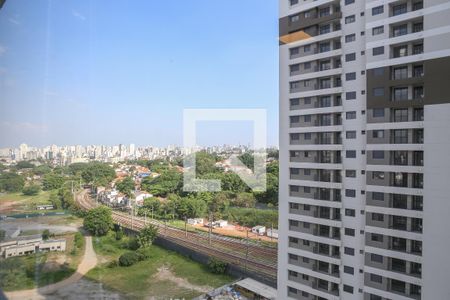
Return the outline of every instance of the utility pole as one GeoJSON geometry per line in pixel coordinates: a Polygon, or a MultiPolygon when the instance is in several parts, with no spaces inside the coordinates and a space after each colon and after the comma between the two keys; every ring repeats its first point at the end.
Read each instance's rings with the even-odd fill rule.
{"type": "Polygon", "coordinates": [[[271,242],[273,242],[273,223],[271,223],[271,242]]]}
{"type": "Polygon", "coordinates": [[[185,217],[185,236],[187,239],[187,219],[185,215],[184,219],[185,217]]]}
{"type": "Polygon", "coordinates": [[[247,228],[246,231],[246,248],[245,265],[245,272],[247,272],[248,255],[249,253],[249,232],[247,228]]]}
{"type": "Polygon", "coordinates": [[[212,224],[212,215],[210,211],[209,216],[209,232],[208,230],[209,236],[209,245],[211,245],[211,240],[212,224]]]}

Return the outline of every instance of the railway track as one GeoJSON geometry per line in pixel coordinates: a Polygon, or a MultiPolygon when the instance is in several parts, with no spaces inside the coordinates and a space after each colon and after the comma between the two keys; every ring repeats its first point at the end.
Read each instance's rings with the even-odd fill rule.
{"type": "MultiPolygon", "coordinates": [[[[208,236],[208,234],[193,232],[187,232],[178,228],[172,227],[155,220],[146,220],[140,217],[132,217],[127,213],[116,211],[112,211],[112,217],[115,222],[126,228],[138,231],[143,228],[148,224],[152,224],[159,227],[158,235],[165,239],[182,246],[208,256],[216,258],[241,268],[247,271],[250,271],[271,279],[276,281],[277,267],[277,248],[257,244],[242,240],[215,235],[208,236]]],[[[85,191],[76,197],[78,203],[82,208],[87,210],[96,207],[97,203],[94,203],[85,191]]]]}

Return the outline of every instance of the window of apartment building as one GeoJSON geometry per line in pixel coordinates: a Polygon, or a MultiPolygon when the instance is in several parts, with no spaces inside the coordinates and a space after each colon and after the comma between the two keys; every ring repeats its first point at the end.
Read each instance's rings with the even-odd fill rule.
{"type": "Polygon", "coordinates": [[[289,0],[291,6],[294,5],[298,4],[299,2],[299,0],[289,0]]]}
{"type": "Polygon", "coordinates": [[[356,53],[349,53],[351,54],[346,54],[345,59],[346,62],[348,62],[356,60],[356,53]]]}
{"type": "Polygon", "coordinates": [[[303,222],[303,228],[307,229],[310,228],[310,223],[307,222],[303,222]]]}
{"type": "Polygon", "coordinates": [[[300,71],[300,64],[296,64],[294,65],[290,65],[290,74],[292,75],[300,71]]]}
{"type": "Polygon", "coordinates": [[[423,1],[416,1],[418,2],[414,2],[413,5],[412,10],[415,11],[423,8],[423,1]]]}
{"type": "Polygon", "coordinates": [[[356,91],[351,91],[353,92],[346,92],[346,100],[352,100],[356,99],[356,91]]]}
{"type": "Polygon", "coordinates": [[[320,34],[325,34],[331,32],[331,25],[329,24],[324,25],[320,26],[319,31],[320,34]]]}
{"type": "Polygon", "coordinates": [[[311,68],[311,62],[305,62],[304,65],[304,69],[306,70],[311,68]]]}
{"type": "Polygon", "coordinates": [[[355,0],[345,0],[345,5],[347,5],[351,4],[355,2],[355,0]]]}
{"type": "Polygon", "coordinates": [[[400,87],[398,88],[394,88],[393,91],[393,100],[396,101],[408,100],[408,88],[406,87],[400,87]]]}
{"type": "Polygon", "coordinates": [[[294,99],[289,99],[289,100],[291,107],[292,109],[292,107],[300,105],[300,99],[298,98],[292,98],[294,99]]]}
{"type": "Polygon", "coordinates": [[[289,50],[291,59],[294,56],[296,56],[300,54],[300,47],[294,47],[296,48],[290,48],[289,50]]]}
{"type": "Polygon", "coordinates": [[[348,197],[352,197],[352,198],[356,197],[356,190],[350,189],[346,189],[345,192],[345,196],[348,197]]]}
{"type": "Polygon", "coordinates": [[[354,256],[355,251],[354,248],[346,247],[344,247],[344,254],[352,256],[354,256]]]}
{"type": "Polygon", "coordinates": [[[290,122],[291,124],[294,123],[299,123],[300,119],[300,116],[291,116],[290,118],[290,122]]]}
{"type": "Polygon", "coordinates": [[[371,256],[371,261],[373,262],[382,263],[383,261],[383,256],[376,254],[373,253],[369,256],[371,256]]]}
{"type": "Polygon", "coordinates": [[[356,72],[350,72],[352,73],[347,73],[345,74],[346,80],[347,81],[355,80],[356,78],[356,72]]]}
{"type": "Polygon", "coordinates": [[[304,115],[304,122],[306,123],[310,123],[311,121],[311,115],[304,115]]]}
{"type": "Polygon", "coordinates": [[[372,151],[372,158],[375,159],[384,159],[384,151],[377,150],[373,150],[375,151],[372,151]]]}
{"type": "Polygon", "coordinates": [[[345,216],[354,217],[355,217],[355,210],[353,209],[345,209],[345,216]]]}
{"type": "Polygon", "coordinates": [[[371,233],[371,241],[379,242],[383,242],[383,235],[374,233],[371,233]]]}
{"type": "Polygon", "coordinates": [[[292,23],[297,22],[300,20],[300,15],[298,14],[294,15],[293,15],[289,17],[289,21],[292,23]]]}
{"type": "Polygon", "coordinates": [[[375,274],[370,274],[370,281],[378,283],[382,283],[382,276],[375,274]]]}
{"type": "Polygon", "coordinates": [[[304,263],[308,264],[309,262],[309,258],[305,257],[302,258],[303,263],[304,263]]]}
{"type": "Polygon", "coordinates": [[[303,189],[304,193],[311,193],[311,188],[310,187],[306,187],[306,185],[303,189]]]}
{"type": "Polygon", "coordinates": [[[349,111],[351,112],[346,112],[346,119],[348,120],[352,119],[356,119],[356,111],[349,111]]]}
{"type": "Polygon", "coordinates": [[[372,199],[375,200],[380,201],[384,201],[384,193],[380,192],[372,192],[372,199]]]}
{"type": "Polygon", "coordinates": [[[354,150],[347,150],[346,153],[346,158],[356,158],[356,151],[354,150]]]}
{"type": "Polygon", "coordinates": [[[346,35],[345,38],[345,42],[347,43],[355,41],[356,37],[356,35],[354,34],[348,34],[350,35],[346,35]]]}
{"type": "Polygon", "coordinates": [[[355,22],[355,15],[350,15],[352,16],[347,16],[345,19],[345,24],[347,24],[355,22]]]}
{"type": "Polygon", "coordinates": [[[356,131],[347,131],[346,134],[346,138],[349,139],[355,139],[356,137],[356,131]]]}
{"type": "Polygon", "coordinates": [[[396,58],[403,57],[408,55],[408,46],[406,45],[401,45],[403,46],[394,47],[393,50],[393,54],[394,58],[396,58]]]}
{"type": "Polygon", "coordinates": [[[345,228],[344,230],[344,234],[348,236],[355,236],[355,229],[349,228],[345,228]]]}
{"type": "Polygon", "coordinates": [[[376,87],[378,88],[373,88],[373,96],[378,97],[384,96],[384,87],[376,87]]]}
{"type": "Polygon", "coordinates": [[[393,79],[397,80],[400,79],[404,79],[408,78],[408,67],[406,66],[402,66],[404,67],[398,67],[394,68],[393,73],[393,79]]]}
{"type": "Polygon", "coordinates": [[[304,133],[304,140],[311,140],[311,133],[304,133]]]}
{"type": "Polygon", "coordinates": [[[321,61],[320,64],[320,71],[328,70],[331,69],[331,61],[329,60],[325,61],[321,61]]]}
{"type": "Polygon", "coordinates": [[[353,275],[354,273],[354,268],[349,266],[344,266],[344,273],[351,274],[353,275]]]}
{"type": "Polygon", "coordinates": [[[356,177],[356,170],[346,170],[345,172],[345,176],[348,177],[352,178],[356,177]]]}
{"type": "Polygon", "coordinates": [[[372,74],[377,77],[385,75],[384,74],[384,68],[382,67],[378,68],[376,68],[372,69],[372,74]]]}
{"type": "Polygon", "coordinates": [[[303,171],[304,175],[309,176],[310,176],[311,172],[311,169],[304,169],[304,173],[303,171]]]}
{"type": "Polygon", "coordinates": [[[385,112],[384,108],[376,108],[372,109],[372,117],[376,118],[383,117],[385,116],[385,112]]]}
{"type": "Polygon", "coordinates": [[[289,188],[291,193],[292,192],[299,192],[299,186],[290,185],[289,188]]]}
{"type": "Polygon", "coordinates": [[[404,4],[401,4],[393,6],[392,11],[393,16],[395,16],[406,13],[407,11],[407,3],[402,3],[404,4]]]}
{"type": "Polygon", "coordinates": [[[401,24],[403,25],[398,25],[393,27],[393,36],[395,37],[405,35],[408,33],[408,25],[406,24],[401,24]]]}
{"type": "Polygon", "coordinates": [[[380,26],[372,28],[372,35],[376,36],[375,35],[383,34],[384,32],[384,26],[380,26]]]}
{"type": "Polygon", "coordinates": [[[353,294],[353,290],[354,290],[352,286],[346,285],[344,283],[343,288],[344,292],[345,292],[353,294]]]}
{"type": "Polygon", "coordinates": [[[306,211],[310,211],[310,205],[308,205],[304,204],[303,207],[304,210],[306,211]]]}
{"type": "Polygon", "coordinates": [[[370,296],[369,300],[383,300],[381,296],[375,295],[374,294],[370,294],[370,296]]]}
{"type": "Polygon", "coordinates": [[[384,130],[373,130],[372,133],[373,138],[384,138],[384,130]]]}
{"type": "Polygon", "coordinates": [[[331,50],[331,46],[330,42],[326,42],[324,43],[320,43],[319,46],[319,51],[320,53],[327,52],[331,50]]]}
{"type": "Polygon", "coordinates": [[[381,6],[373,7],[372,10],[372,16],[382,14],[384,11],[384,7],[382,4],[381,6]]]}
{"type": "Polygon", "coordinates": [[[396,122],[407,122],[408,120],[408,109],[394,109],[393,114],[393,121],[396,122]]]}
{"type": "Polygon", "coordinates": [[[381,55],[384,54],[384,46],[379,46],[381,47],[376,47],[372,49],[372,52],[373,56],[381,55]]]}
{"type": "Polygon", "coordinates": [[[295,90],[299,88],[300,86],[300,81],[296,81],[294,82],[290,82],[290,90],[295,90]]]}
{"type": "Polygon", "coordinates": [[[423,22],[417,22],[419,23],[414,23],[413,25],[412,32],[415,33],[423,31],[423,22]]]}
{"type": "Polygon", "coordinates": [[[374,221],[383,222],[384,220],[384,215],[379,213],[372,213],[371,219],[374,221]]]}
{"type": "Polygon", "coordinates": [[[321,8],[319,11],[319,17],[329,16],[331,13],[330,6],[326,6],[328,7],[321,8]]]}

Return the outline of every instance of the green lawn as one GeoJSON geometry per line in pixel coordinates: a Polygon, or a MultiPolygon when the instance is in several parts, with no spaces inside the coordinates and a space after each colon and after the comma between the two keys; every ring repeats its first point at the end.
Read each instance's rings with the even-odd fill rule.
{"type": "Polygon", "coordinates": [[[51,204],[49,200],[50,195],[51,191],[40,191],[38,195],[34,196],[27,196],[20,193],[12,193],[0,194],[0,204],[4,204],[8,202],[13,202],[12,205],[5,205],[1,212],[9,214],[10,213],[35,212],[36,212],[36,205],[41,204],[51,204]]]}
{"type": "Polygon", "coordinates": [[[67,244],[66,252],[59,252],[39,253],[27,256],[4,259],[0,259],[0,288],[6,291],[20,290],[43,286],[60,281],[70,276],[75,272],[84,252],[84,238],[76,247],[74,241],[74,233],[61,236],[57,238],[66,238],[67,244]],[[62,256],[65,263],[56,263],[62,256]]]}
{"type": "Polygon", "coordinates": [[[124,246],[127,242],[128,238],[124,237],[123,241],[116,241],[112,235],[94,239],[94,247],[103,264],[98,266],[87,274],[87,278],[98,282],[102,282],[103,286],[121,293],[125,296],[131,298],[147,298],[152,295],[157,299],[183,298],[190,299],[202,294],[199,287],[208,288],[213,288],[221,286],[234,280],[229,275],[220,275],[212,274],[206,266],[202,265],[172,251],[166,250],[158,246],[152,245],[150,248],[151,255],[149,259],[140,262],[130,267],[110,266],[110,262],[117,259],[120,255],[128,251],[124,246]],[[165,277],[157,270],[163,267],[169,270],[165,277]],[[193,287],[186,286],[186,284],[192,285],[193,287]]]}

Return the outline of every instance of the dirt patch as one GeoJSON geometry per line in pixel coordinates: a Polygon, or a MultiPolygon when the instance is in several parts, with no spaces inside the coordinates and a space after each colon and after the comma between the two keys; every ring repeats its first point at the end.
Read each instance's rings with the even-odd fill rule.
{"type": "Polygon", "coordinates": [[[201,286],[193,284],[189,282],[185,279],[180,277],[175,276],[175,274],[171,271],[169,267],[165,266],[161,266],[163,267],[158,268],[158,272],[153,276],[153,279],[156,279],[162,281],[169,281],[173,283],[178,286],[178,287],[197,291],[202,293],[206,293],[214,289],[213,287],[207,286],[201,286]]]}
{"type": "MultiPolygon", "coordinates": [[[[247,236],[246,230],[250,230],[250,228],[243,227],[230,225],[229,226],[221,228],[213,228],[212,232],[219,235],[228,236],[233,237],[246,238],[247,236]]],[[[277,242],[277,239],[271,239],[270,237],[266,236],[258,235],[250,231],[248,235],[248,238],[254,240],[264,241],[277,242]]],[[[194,225],[195,228],[203,231],[208,232],[209,228],[202,225],[194,225]]]]}

